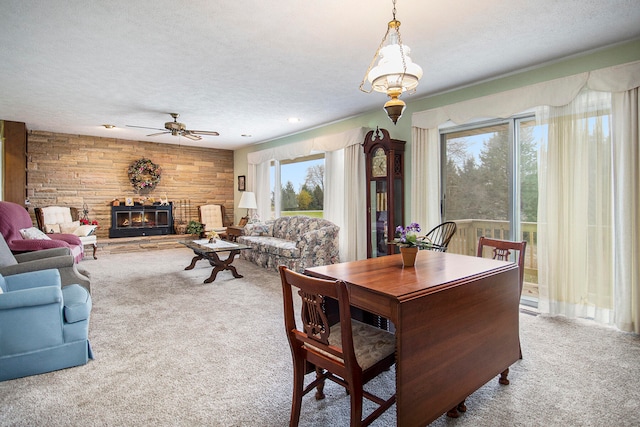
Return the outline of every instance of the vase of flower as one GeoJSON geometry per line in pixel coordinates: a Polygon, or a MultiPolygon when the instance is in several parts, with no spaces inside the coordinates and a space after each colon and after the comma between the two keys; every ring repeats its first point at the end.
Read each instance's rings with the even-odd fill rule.
{"type": "Polygon", "coordinates": [[[417,257],[418,247],[414,246],[409,247],[407,246],[405,247],[401,246],[400,251],[402,258],[404,268],[405,267],[413,267],[415,263],[416,255],[417,257]]]}
{"type": "Polygon", "coordinates": [[[405,227],[401,226],[396,227],[396,237],[392,242],[399,247],[403,262],[403,267],[414,267],[416,257],[419,247],[425,246],[421,237],[419,239],[417,234],[421,231],[420,225],[416,223],[412,223],[405,227]]]}

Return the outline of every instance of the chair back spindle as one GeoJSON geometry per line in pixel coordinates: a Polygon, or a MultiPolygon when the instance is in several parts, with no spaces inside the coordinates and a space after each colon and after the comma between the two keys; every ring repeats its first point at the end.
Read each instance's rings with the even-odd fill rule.
{"type": "Polygon", "coordinates": [[[426,235],[420,238],[424,242],[428,244],[426,248],[433,251],[446,252],[449,244],[457,229],[456,222],[448,221],[438,225],[430,230],[426,235]]]}

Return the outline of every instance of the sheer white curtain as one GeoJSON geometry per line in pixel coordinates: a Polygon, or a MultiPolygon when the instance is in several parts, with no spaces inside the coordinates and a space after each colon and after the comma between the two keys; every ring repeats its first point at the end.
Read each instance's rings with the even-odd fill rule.
{"type": "Polygon", "coordinates": [[[437,128],[423,129],[413,126],[412,131],[411,161],[412,165],[411,194],[411,215],[408,220],[420,224],[423,232],[427,232],[441,222],[441,215],[440,202],[441,198],[440,149],[440,136],[437,128]]]}
{"type": "Polygon", "coordinates": [[[346,238],[347,230],[345,218],[346,213],[344,199],[345,168],[344,167],[344,149],[325,153],[324,196],[324,202],[323,217],[340,227],[339,240],[339,250],[341,262],[346,250],[346,238]]]}
{"type": "MultiPolygon", "coordinates": [[[[622,330],[640,333],[640,163],[638,88],[640,84],[640,60],[537,84],[416,113],[412,117],[412,126],[433,131],[448,120],[461,124],[476,118],[507,117],[540,105],[554,106],[551,115],[554,136],[540,158],[539,183],[539,221],[538,254],[541,310],[576,317],[591,317],[607,323],[613,323],[622,330]],[[583,126],[588,120],[585,116],[591,117],[592,130],[599,126],[604,137],[590,137],[583,126]],[[583,94],[585,88],[610,94],[583,94]],[[613,97],[606,106],[601,101],[608,96],[613,97]],[[598,111],[606,113],[597,121],[598,111]]],[[[419,174],[419,170],[437,167],[432,157],[412,165],[412,173],[419,174]]],[[[439,203],[439,194],[427,189],[428,207],[439,203]]],[[[427,140],[414,131],[413,142],[427,140]]]]}
{"type": "Polygon", "coordinates": [[[613,180],[614,216],[615,220],[614,247],[615,260],[614,267],[614,298],[615,304],[614,323],[621,330],[640,333],[640,162],[640,101],[637,87],[628,91],[614,93],[612,101],[613,167],[614,173],[613,180]]]}
{"type": "Polygon", "coordinates": [[[349,207],[346,213],[346,219],[345,228],[348,228],[345,233],[346,238],[348,239],[345,250],[345,260],[353,261],[367,258],[367,236],[366,217],[367,213],[366,200],[366,188],[365,155],[360,145],[353,145],[345,148],[345,171],[349,172],[345,175],[344,196],[344,204],[349,207]]]}
{"type": "Polygon", "coordinates": [[[614,287],[613,248],[612,148],[610,133],[610,94],[585,90],[566,106],[541,108],[538,115],[542,123],[548,123],[548,144],[541,151],[539,179],[538,234],[538,253],[539,307],[542,312],[577,317],[593,318],[604,323],[613,323],[613,291],[614,287]]]}
{"type": "Polygon", "coordinates": [[[366,223],[363,219],[363,214],[366,210],[365,173],[365,159],[363,151],[358,143],[343,149],[325,153],[325,186],[324,217],[340,227],[339,237],[340,241],[340,260],[344,262],[366,258],[366,223]]]}
{"type": "Polygon", "coordinates": [[[269,219],[271,215],[270,188],[269,186],[270,176],[269,170],[270,166],[270,161],[265,161],[258,164],[248,164],[247,179],[247,191],[252,191],[255,195],[258,208],[256,212],[261,220],[269,219]]]}

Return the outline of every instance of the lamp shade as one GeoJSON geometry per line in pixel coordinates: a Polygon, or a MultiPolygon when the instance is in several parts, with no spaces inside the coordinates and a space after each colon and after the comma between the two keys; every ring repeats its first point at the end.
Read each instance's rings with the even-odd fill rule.
{"type": "Polygon", "coordinates": [[[257,205],[255,195],[253,192],[244,191],[242,195],[238,206],[240,208],[253,209],[257,209],[257,205]]]}
{"type": "Polygon", "coordinates": [[[402,45],[402,52],[398,43],[392,43],[381,49],[379,53],[380,59],[379,63],[369,73],[368,78],[372,85],[373,90],[385,93],[390,89],[395,88],[401,89],[402,92],[414,90],[418,86],[419,80],[423,74],[422,68],[411,60],[410,56],[410,49],[407,45],[402,45]]]}

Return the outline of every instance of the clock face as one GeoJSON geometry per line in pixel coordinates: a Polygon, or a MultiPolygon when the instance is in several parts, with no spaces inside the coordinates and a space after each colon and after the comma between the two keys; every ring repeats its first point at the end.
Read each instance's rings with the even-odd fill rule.
{"type": "Polygon", "coordinates": [[[376,149],[372,158],[372,177],[383,177],[387,175],[387,157],[383,148],[376,149]]]}

